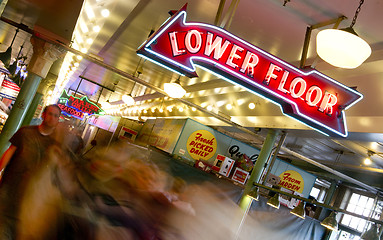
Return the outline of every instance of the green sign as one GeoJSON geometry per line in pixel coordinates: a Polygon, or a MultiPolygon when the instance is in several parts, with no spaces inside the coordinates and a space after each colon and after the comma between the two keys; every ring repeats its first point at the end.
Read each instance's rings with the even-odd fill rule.
{"type": "Polygon", "coordinates": [[[86,96],[79,98],[68,94],[65,89],[64,89],[58,101],[58,105],[62,110],[64,114],[78,118],[82,120],[85,116],[86,115],[104,115],[105,113],[102,109],[95,104],[89,101],[89,100],[86,96]]]}

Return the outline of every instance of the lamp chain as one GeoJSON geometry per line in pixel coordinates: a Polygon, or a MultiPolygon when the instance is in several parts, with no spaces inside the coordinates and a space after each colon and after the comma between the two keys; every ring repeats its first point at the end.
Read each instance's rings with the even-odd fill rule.
{"type": "Polygon", "coordinates": [[[361,9],[361,7],[364,2],[364,0],[360,0],[360,2],[358,8],[357,8],[351,24],[350,27],[352,28],[356,22],[357,17],[361,9]]]}

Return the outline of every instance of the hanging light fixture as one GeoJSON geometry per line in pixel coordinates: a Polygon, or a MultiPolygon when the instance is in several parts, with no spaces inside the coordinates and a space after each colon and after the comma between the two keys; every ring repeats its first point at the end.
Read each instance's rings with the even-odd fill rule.
{"type": "Polygon", "coordinates": [[[375,224],[372,224],[371,228],[365,232],[361,235],[361,239],[368,240],[379,240],[379,236],[377,230],[377,228],[375,224]]]}
{"type": "Polygon", "coordinates": [[[135,104],[135,100],[134,99],[131,95],[132,94],[124,94],[122,97],[123,102],[129,106],[133,105],[135,104]]]}
{"type": "Polygon", "coordinates": [[[10,64],[12,51],[12,46],[16,37],[16,36],[19,31],[19,29],[17,28],[14,36],[13,37],[12,41],[10,45],[5,52],[0,53],[0,59],[3,63],[6,68],[8,68],[10,64]]]}
{"type": "Polygon", "coordinates": [[[279,209],[280,205],[279,199],[279,195],[278,193],[274,193],[276,194],[268,200],[267,203],[269,205],[277,209],[279,209]]]}
{"type": "Polygon", "coordinates": [[[305,202],[303,201],[301,201],[294,209],[289,212],[294,215],[303,219],[305,219],[305,209],[304,211],[305,206],[305,202]]]}
{"type": "Polygon", "coordinates": [[[337,231],[338,225],[337,221],[335,217],[335,211],[332,211],[329,216],[324,219],[320,224],[328,229],[335,231],[337,231]]]}
{"type": "Polygon", "coordinates": [[[259,201],[258,189],[257,187],[253,187],[247,195],[249,196],[247,197],[249,197],[256,201],[259,201]]]}
{"type": "Polygon", "coordinates": [[[374,151],[368,150],[367,155],[368,155],[364,160],[364,164],[366,165],[370,165],[372,164],[371,157],[371,156],[376,153],[372,152],[374,151]]]}
{"type": "Polygon", "coordinates": [[[14,62],[9,66],[9,70],[13,78],[14,77],[16,76],[16,72],[18,65],[20,59],[21,59],[20,55],[24,46],[24,42],[22,46],[20,46],[20,49],[14,62]]]}
{"type": "Polygon", "coordinates": [[[342,29],[327,29],[320,31],[317,35],[316,41],[317,45],[317,52],[320,58],[332,65],[337,67],[346,68],[350,69],[355,68],[362,64],[371,54],[371,48],[366,41],[359,37],[353,28],[362,5],[364,2],[364,0],[360,0],[360,4],[355,13],[354,17],[350,26],[346,28],[342,29]]]}
{"type": "Polygon", "coordinates": [[[101,103],[103,109],[107,109],[110,108],[111,104],[110,105],[109,99],[105,102],[101,103]]]}
{"type": "Polygon", "coordinates": [[[171,83],[165,83],[164,86],[164,90],[169,97],[174,98],[181,98],[186,94],[186,90],[180,85],[180,75],[177,80],[175,82],[171,83]]]}
{"type": "Polygon", "coordinates": [[[133,97],[132,98],[132,93],[136,83],[135,81],[134,83],[130,93],[128,94],[124,94],[122,97],[123,102],[129,106],[134,105],[135,103],[135,101],[133,97]]]}
{"type": "MultiPolygon", "coordinates": [[[[101,105],[103,109],[107,109],[111,107],[110,101],[109,100],[112,94],[112,92],[111,92],[106,102],[102,102],[101,105]]],[[[117,84],[116,83],[112,83],[114,84],[114,86],[115,88],[117,84]]]]}

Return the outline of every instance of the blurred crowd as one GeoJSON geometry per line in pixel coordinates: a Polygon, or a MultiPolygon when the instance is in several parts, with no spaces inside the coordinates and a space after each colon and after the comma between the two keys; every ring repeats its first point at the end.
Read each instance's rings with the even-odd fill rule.
{"type": "Polygon", "coordinates": [[[23,180],[19,187],[17,198],[5,196],[4,186],[0,182],[0,233],[3,239],[31,240],[78,239],[141,239],[145,240],[166,239],[234,239],[235,229],[229,227],[238,208],[235,203],[217,196],[217,188],[208,184],[191,185],[181,178],[172,176],[167,169],[155,163],[151,151],[146,148],[125,142],[116,143],[110,146],[101,147],[84,155],[84,146],[80,136],[63,122],[55,128],[52,142],[44,151],[43,159],[39,162],[38,167],[31,168],[28,174],[23,174],[23,180]],[[9,205],[16,206],[14,213],[6,218],[9,205]],[[12,203],[7,205],[1,202],[8,197],[12,203]],[[4,224],[11,218],[10,230],[4,224]],[[8,237],[7,231],[12,232],[8,237]]]}

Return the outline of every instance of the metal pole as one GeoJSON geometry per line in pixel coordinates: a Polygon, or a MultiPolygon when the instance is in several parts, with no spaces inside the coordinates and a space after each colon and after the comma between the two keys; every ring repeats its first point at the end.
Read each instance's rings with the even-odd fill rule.
{"type": "Polygon", "coordinates": [[[324,204],[329,205],[330,205],[330,203],[334,195],[335,191],[337,187],[337,181],[332,181],[330,187],[327,192],[324,202],[324,204]]]}
{"type": "Polygon", "coordinates": [[[80,77],[80,81],[75,91],[74,96],[75,98],[77,93],[77,92],[81,84],[83,79],[81,78],[80,77]]]}
{"type": "Polygon", "coordinates": [[[267,168],[267,173],[265,174],[266,178],[267,176],[271,170],[273,166],[279,152],[281,147],[283,144],[286,138],[287,134],[285,131],[283,131],[278,143],[278,144],[275,150],[272,158],[270,162],[268,167],[267,168]]]}
{"type": "Polygon", "coordinates": [[[305,38],[302,52],[300,64],[299,68],[303,68],[305,65],[306,60],[307,58],[307,54],[309,46],[312,31],[312,27],[310,26],[311,27],[307,27],[306,30],[305,38]]]}
{"type": "Polygon", "coordinates": [[[222,14],[223,10],[226,0],[220,0],[220,2],[217,12],[216,17],[214,23],[214,25],[218,25],[219,22],[222,14]]]}
{"type": "Polygon", "coordinates": [[[246,184],[242,195],[239,204],[241,208],[245,210],[248,208],[247,204],[249,204],[245,200],[246,195],[250,191],[253,186],[253,182],[258,182],[260,178],[265,164],[274,146],[276,138],[279,132],[278,130],[269,129],[267,136],[264,143],[254,167],[250,176],[246,184]]]}

